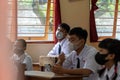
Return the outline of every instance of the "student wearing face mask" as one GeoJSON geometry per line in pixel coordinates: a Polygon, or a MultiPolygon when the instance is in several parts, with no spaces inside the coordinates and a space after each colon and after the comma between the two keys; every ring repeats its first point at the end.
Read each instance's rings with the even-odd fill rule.
{"type": "Polygon", "coordinates": [[[89,77],[83,79],[86,80],[96,80],[97,78],[97,70],[101,67],[100,65],[96,63],[95,58],[94,59],[96,52],[97,54],[97,50],[94,47],[90,46],[87,45],[86,42],[88,34],[87,31],[79,27],[76,27],[72,29],[71,30],[69,34],[70,39],[69,37],[69,39],[72,44],[73,44],[74,48],[74,50],[70,53],[70,57],[69,55],[65,60],[65,61],[61,59],[58,61],[62,61],[57,64],[53,66],[53,72],[57,73],[68,74],[77,74],[88,75],[89,77]]]}
{"type": "Polygon", "coordinates": [[[99,52],[95,55],[95,59],[98,64],[103,65],[104,65],[103,68],[98,71],[99,77],[97,80],[120,80],[120,61],[119,63],[120,59],[120,41],[116,39],[112,39],[109,38],[105,39],[98,44],[100,45],[98,45],[100,49],[99,48],[99,52]]]}
{"type": "Polygon", "coordinates": [[[53,57],[57,57],[62,54],[65,54],[65,56],[68,56],[73,49],[73,47],[71,43],[69,41],[67,36],[70,30],[70,28],[68,24],[64,23],[63,23],[59,25],[56,32],[56,37],[58,40],[58,41],[53,48],[48,54],[47,56],[53,57]]]}
{"type": "Polygon", "coordinates": [[[15,64],[18,63],[16,64],[21,64],[25,66],[25,70],[32,70],[33,69],[32,64],[32,59],[30,55],[29,55],[25,52],[27,45],[25,40],[23,39],[19,39],[15,41],[14,44],[13,50],[14,54],[12,57],[13,60],[15,64]]]}

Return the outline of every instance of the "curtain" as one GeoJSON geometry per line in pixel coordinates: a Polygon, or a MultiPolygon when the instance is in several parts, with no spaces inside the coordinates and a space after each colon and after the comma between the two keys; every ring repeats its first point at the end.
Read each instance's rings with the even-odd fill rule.
{"type": "Polygon", "coordinates": [[[55,26],[54,37],[54,42],[56,43],[57,42],[56,35],[55,34],[57,33],[55,33],[59,24],[61,23],[61,18],[60,5],[60,0],[54,0],[54,22],[55,26]]]}
{"type": "Polygon", "coordinates": [[[89,18],[90,22],[90,42],[97,42],[98,38],[96,27],[95,18],[94,11],[98,9],[98,6],[97,8],[96,4],[98,0],[91,0],[91,5],[90,16],[90,20],[89,18]]]}

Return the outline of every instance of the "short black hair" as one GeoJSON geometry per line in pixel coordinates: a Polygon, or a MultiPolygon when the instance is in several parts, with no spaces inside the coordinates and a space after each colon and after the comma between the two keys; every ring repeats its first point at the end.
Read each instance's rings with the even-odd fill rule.
{"type": "Polygon", "coordinates": [[[88,34],[86,30],[81,28],[82,27],[75,27],[71,29],[69,33],[69,35],[76,35],[76,36],[80,38],[78,39],[84,39],[86,41],[88,34]]]}
{"type": "Polygon", "coordinates": [[[23,39],[19,39],[15,40],[18,41],[22,42],[23,46],[26,47],[27,45],[26,41],[23,39]]]}
{"type": "Polygon", "coordinates": [[[68,34],[70,30],[70,26],[69,25],[65,23],[62,23],[58,26],[66,30],[66,31],[68,34]]]}
{"type": "Polygon", "coordinates": [[[114,54],[113,53],[117,56],[115,56],[115,61],[120,61],[120,41],[116,39],[108,38],[107,38],[103,40],[99,43],[98,47],[108,50],[109,55],[110,54],[114,54]]]}

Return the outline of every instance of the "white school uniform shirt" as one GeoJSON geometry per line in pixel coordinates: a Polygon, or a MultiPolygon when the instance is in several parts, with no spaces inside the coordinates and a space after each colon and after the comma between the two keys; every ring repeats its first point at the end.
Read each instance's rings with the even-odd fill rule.
{"type": "MultiPolygon", "coordinates": [[[[112,79],[115,73],[115,71],[114,70],[115,66],[114,64],[108,72],[108,69],[106,69],[102,76],[97,79],[100,80],[106,80],[106,75],[108,75],[109,79],[109,80],[113,80],[112,79]]],[[[116,80],[120,80],[120,63],[118,63],[117,70],[117,76],[116,80]]]]}
{"type": "Polygon", "coordinates": [[[94,57],[97,52],[97,51],[94,47],[86,45],[85,45],[83,49],[80,53],[81,54],[77,55],[76,51],[72,51],[68,57],[66,59],[63,64],[63,67],[66,68],[72,69],[76,69],[77,63],[77,58],[81,59],[80,60],[80,68],[85,68],[90,69],[93,73],[88,77],[83,79],[86,80],[96,80],[98,78],[97,71],[99,67],[100,69],[100,65],[96,63],[96,62],[94,57]]]}
{"type": "Polygon", "coordinates": [[[26,65],[25,69],[28,71],[33,70],[32,61],[32,60],[31,56],[26,53],[25,53],[19,57],[15,54],[13,55],[12,59],[16,61],[21,61],[19,62],[26,65]]]}
{"type": "Polygon", "coordinates": [[[57,57],[59,56],[59,52],[58,54],[59,50],[58,52],[59,48],[58,50],[60,44],[61,48],[61,52],[63,52],[64,53],[66,57],[70,55],[71,51],[73,51],[73,46],[68,39],[69,38],[67,38],[63,39],[61,42],[57,42],[53,48],[48,54],[47,56],[49,56],[54,57],[52,56],[57,57]]]}

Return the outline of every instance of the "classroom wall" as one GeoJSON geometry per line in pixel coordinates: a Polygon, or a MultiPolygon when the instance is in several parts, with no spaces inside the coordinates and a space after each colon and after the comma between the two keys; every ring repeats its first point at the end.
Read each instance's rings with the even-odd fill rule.
{"type": "MultiPolygon", "coordinates": [[[[82,27],[88,31],[88,34],[89,34],[89,8],[90,8],[89,5],[89,0],[60,0],[61,12],[62,22],[68,23],[71,27],[72,28],[76,26],[78,26],[82,27]]],[[[47,53],[51,50],[54,45],[53,43],[45,43],[47,44],[43,43],[45,44],[41,43],[43,44],[38,43],[34,44],[33,43],[29,43],[27,48],[27,52],[32,56],[33,60],[33,62],[38,62],[39,60],[39,56],[42,55],[47,55],[47,53]]],[[[87,44],[90,45],[97,47],[97,43],[90,43],[89,38],[89,36],[90,35],[88,35],[87,44]]]]}

